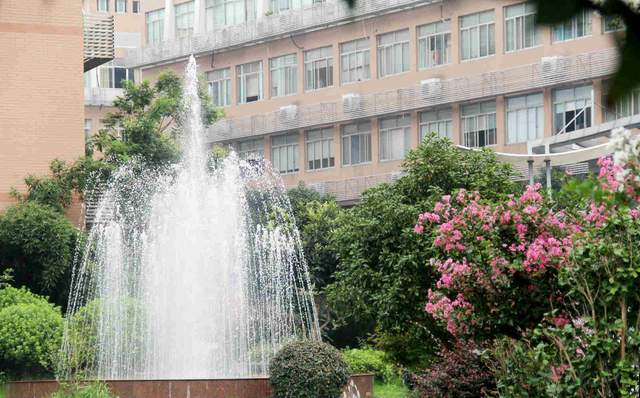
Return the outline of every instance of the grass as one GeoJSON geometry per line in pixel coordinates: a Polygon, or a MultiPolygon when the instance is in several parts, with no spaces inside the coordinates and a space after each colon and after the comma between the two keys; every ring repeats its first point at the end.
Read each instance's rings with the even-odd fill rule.
{"type": "Polygon", "coordinates": [[[385,383],[376,380],[374,384],[374,398],[411,398],[411,391],[398,380],[397,382],[385,383]]]}
{"type": "Polygon", "coordinates": [[[6,397],[5,386],[4,386],[0,384],[0,398],[4,398],[6,397]]]}

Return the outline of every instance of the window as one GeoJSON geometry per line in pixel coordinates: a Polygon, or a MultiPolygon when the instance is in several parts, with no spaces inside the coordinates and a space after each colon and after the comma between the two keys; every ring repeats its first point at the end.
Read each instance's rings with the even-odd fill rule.
{"type": "Polygon", "coordinates": [[[292,54],[270,59],[270,64],[271,96],[275,97],[295,94],[297,91],[297,54],[292,54]]]}
{"type": "Polygon", "coordinates": [[[238,103],[244,103],[254,102],[263,99],[263,92],[262,61],[250,63],[236,66],[237,82],[237,87],[238,103]]]}
{"type": "Polygon", "coordinates": [[[526,142],[530,140],[538,139],[543,137],[544,125],[543,96],[542,92],[528,95],[507,98],[506,102],[507,124],[507,143],[509,144],[526,142]]]}
{"type": "Polygon", "coordinates": [[[140,12],[140,1],[138,0],[132,0],[132,12],[135,14],[139,14],[140,12]]]}
{"type": "Polygon", "coordinates": [[[523,3],[505,7],[505,25],[506,51],[509,52],[534,47],[540,45],[540,35],[536,26],[536,11],[535,6],[531,3],[523,3]]]}
{"type": "Polygon", "coordinates": [[[293,133],[291,134],[281,135],[272,137],[272,163],[275,169],[282,173],[291,173],[299,171],[298,158],[298,133],[293,133]]]}
{"type": "Polygon", "coordinates": [[[206,28],[210,31],[219,26],[238,24],[255,19],[256,11],[255,4],[255,0],[206,0],[206,28]]]}
{"type": "Polygon", "coordinates": [[[97,11],[102,12],[108,12],[109,7],[108,6],[109,4],[109,0],[97,0],[97,11]]]}
{"type": "Polygon", "coordinates": [[[586,128],[591,126],[592,90],[592,85],[563,89],[558,89],[553,92],[554,120],[554,127],[555,133],[564,133],[586,128]]]}
{"type": "Polygon", "coordinates": [[[96,70],[97,75],[98,87],[105,88],[123,88],[124,86],[123,82],[126,80],[135,81],[134,69],[130,69],[114,65],[112,61],[108,63],[100,66],[96,70]]]}
{"type": "Polygon", "coordinates": [[[269,10],[273,13],[276,14],[293,8],[293,0],[270,0],[270,6],[269,10]]]}
{"type": "Polygon", "coordinates": [[[354,165],[371,162],[371,123],[367,121],[358,123],[349,124],[342,127],[342,165],[354,165]]]}
{"type": "Polygon", "coordinates": [[[239,142],[237,145],[237,149],[238,155],[241,159],[248,160],[264,159],[264,138],[257,138],[257,139],[253,139],[239,142]]]}
{"type": "Polygon", "coordinates": [[[440,136],[452,139],[452,112],[450,108],[446,109],[434,110],[420,113],[420,120],[419,124],[420,140],[421,142],[429,133],[436,133],[440,136]]]}
{"type": "Polygon", "coordinates": [[[553,41],[556,42],[567,41],[586,36],[591,35],[592,26],[591,11],[589,10],[582,10],[580,13],[564,23],[556,25],[553,32],[553,41]]]}
{"type": "Polygon", "coordinates": [[[86,142],[90,141],[93,135],[92,124],[92,119],[84,119],[84,130],[85,140],[86,142]]]}
{"type": "Polygon", "coordinates": [[[175,6],[175,22],[176,38],[184,38],[189,37],[193,34],[194,13],[195,15],[194,6],[194,0],[189,2],[183,3],[175,6]]]}
{"type": "Polygon", "coordinates": [[[127,0],[115,0],[115,11],[118,13],[126,13],[127,0]]]}
{"type": "Polygon", "coordinates": [[[305,90],[314,90],[334,85],[333,84],[333,71],[331,50],[332,50],[331,46],[310,50],[304,52],[305,82],[305,90]]]}
{"type": "Polygon", "coordinates": [[[418,41],[418,60],[420,69],[430,68],[440,65],[448,64],[450,60],[451,35],[450,30],[450,20],[440,21],[417,27],[418,41]]]}
{"type": "Polygon", "coordinates": [[[460,17],[461,60],[466,60],[489,56],[495,54],[495,10],[491,10],[483,12],[460,17]]]}
{"type": "Polygon", "coordinates": [[[341,74],[341,82],[344,84],[354,82],[362,81],[370,79],[370,59],[369,40],[365,38],[340,44],[341,74]]]}
{"type": "Polygon", "coordinates": [[[162,40],[164,32],[164,9],[160,9],[152,11],[146,13],[147,35],[147,43],[151,44],[154,43],[160,43],[162,40]]]}
{"type": "Polygon", "coordinates": [[[380,160],[396,160],[403,159],[410,147],[410,116],[406,114],[387,118],[380,119],[379,123],[380,153],[380,160]]]}
{"type": "Polygon", "coordinates": [[[333,143],[333,128],[323,128],[306,132],[306,145],[307,167],[308,170],[315,170],[333,167],[335,166],[335,161],[333,143]]]}
{"type": "MultiPolygon", "coordinates": [[[[616,102],[613,106],[609,107],[605,110],[605,121],[612,121],[621,118],[640,114],[640,87],[634,89],[628,94],[616,102]]],[[[607,95],[610,85],[610,81],[603,81],[602,88],[603,95],[602,102],[604,104],[608,104],[607,95]]]]}
{"type": "Polygon", "coordinates": [[[482,147],[496,144],[496,105],[494,101],[465,105],[461,106],[461,121],[463,137],[463,145],[467,147],[482,147]]]}
{"type": "Polygon", "coordinates": [[[384,77],[405,72],[409,70],[409,29],[378,35],[377,39],[378,63],[378,77],[384,77]]]}
{"type": "Polygon", "coordinates": [[[222,69],[216,70],[207,73],[207,77],[210,96],[211,94],[213,105],[220,107],[231,105],[231,89],[230,68],[226,68],[222,69]]]}
{"type": "Polygon", "coordinates": [[[603,28],[603,32],[606,33],[622,30],[624,30],[625,26],[623,20],[618,16],[607,15],[602,17],[603,28]]]}

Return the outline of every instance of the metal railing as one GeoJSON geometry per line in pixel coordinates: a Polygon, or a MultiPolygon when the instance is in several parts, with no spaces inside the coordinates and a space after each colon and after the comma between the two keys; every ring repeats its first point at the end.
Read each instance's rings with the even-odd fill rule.
{"type": "Polygon", "coordinates": [[[253,136],[312,127],[317,125],[338,123],[361,118],[369,118],[454,103],[487,99],[528,90],[549,87],[601,77],[614,73],[618,63],[618,54],[615,48],[566,57],[543,58],[539,63],[524,65],[508,69],[471,76],[444,80],[432,79],[410,87],[369,94],[351,96],[333,101],[295,107],[269,113],[220,120],[208,129],[208,139],[213,142],[225,141],[253,136]]]}
{"type": "Polygon", "coordinates": [[[114,38],[114,16],[94,16],[85,14],[83,17],[83,34],[84,56],[84,71],[86,72],[111,60],[115,57],[114,38]]]}
{"type": "Polygon", "coordinates": [[[94,106],[113,106],[113,101],[119,96],[123,95],[123,89],[119,88],[95,88],[97,87],[89,88],[85,87],[84,91],[85,105],[94,106]]]}
{"type": "Polygon", "coordinates": [[[358,1],[354,8],[349,8],[347,2],[339,0],[331,0],[324,2],[272,15],[259,16],[257,19],[240,24],[225,26],[187,38],[173,40],[151,45],[138,50],[130,50],[127,60],[127,65],[138,67],[164,63],[191,55],[195,55],[255,44],[257,42],[273,40],[296,33],[315,30],[349,21],[373,17],[383,14],[409,8],[431,4],[442,0],[374,0],[358,1]]]}

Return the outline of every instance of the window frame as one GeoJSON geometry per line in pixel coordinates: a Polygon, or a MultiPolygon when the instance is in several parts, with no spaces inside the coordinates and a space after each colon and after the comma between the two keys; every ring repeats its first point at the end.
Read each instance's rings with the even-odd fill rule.
{"type": "Polygon", "coordinates": [[[576,15],[569,20],[571,21],[566,21],[565,23],[552,26],[552,44],[558,43],[562,43],[593,36],[593,11],[589,10],[582,10],[580,15],[576,15]],[[580,16],[584,18],[588,15],[588,19],[585,19],[585,24],[588,20],[588,24],[584,25],[589,27],[588,32],[581,36],[577,36],[578,30],[578,20],[580,16]],[[570,38],[566,39],[565,28],[567,23],[571,23],[571,31],[574,35],[570,38]],[[557,29],[562,28],[563,35],[563,39],[557,39],[557,29]]]}
{"type": "MultiPolygon", "coordinates": [[[[289,132],[287,133],[271,136],[271,163],[274,169],[278,171],[282,175],[289,175],[297,173],[300,171],[299,156],[299,132],[289,132]],[[284,148],[287,157],[286,162],[289,162],[289,149],[292,148],[293,160],[293,168],[287,167],[286,171],[281,170],[279,166],[275,164],[276,158],[275,154],[276,150],[281,153],[284,148]],[[274,140],[280,138],[284,139],[284,143],[280,144],[274,144],[274,140]],[[288,142],[288,138],[293,138],[293,142],[288,142]]],[[[280,162],[280,153],[276,159],[280,162]]]]}
{"type": "Polygon", "coordinates": [[[96,8],[97,12],[102,12],[104,13],[109,12],[109,0],[96,0],[96,8]],[[102,10],[101,4],[105,4],[105,8],[103,9],[102,10]]]}
{"type": "Polygon", "coordinates": [[[308,50],[303,53],[304,79],[304,88],[305,92],[310,92],[332,87],[334,84],[333,61],[333,47],[330,45],[316,48],[308,50]],[[308,72],[311,72],[314,77],[313,83],[316,83],[320,81],[320,75],[317,71],[317,65],[321,65],[324,61],[325,75],[325,79],[327,83],[325,86],[319,87],[315,84],[311,87],[308,80],[308,72]],[[326,50],[328,51],[328,55],[321,56],[316,58],[308,59],[312,53],[316,52],[326,50]]]}
{"type": "Polygon", "coordinates": [[[425,24],[416,27],[417,41],[418,70],[424,70],[431,69],[447,65],[451,63],[451,19],[445,19],[447,20],[438,21],[425,24]],[[442,41],[444,45],[444,55],[445,61],[440,63],[431,64],[428,61],[432,58],[428,56],[430,52],[435,52],[429,49],[431,46],[431,39],[436,39],[442,36],[442,41]],[[431,26],[435,26],[435,32],[431,33],[421,34],[421,30],[425,30],[431,26]],[[438,31],[438,26],[446,24],[446,29],[442,31],[438,31]],[[424,55],[422,52],[424,49],[424,55]]]}
{"type": "Polygon", "coordinates": [[[372,125],[371,121],[367,120],[365,121],[359,121],[352,123],[345,124],[340,127],[341,151],[341,165],[344,167],[351,167],[370,164],[372,163],[372,125]],[[359,158],[364,152],[366,160],[353,163],[352,140],[353,137],[358,137],[359,147],[362,148],[363,146],[362,140],[365,140],[364,150],[358,152],[359,158]],[[345,130],[354,125],[355,130],[351,132],[345,130]],[[348,154],[348,162],[346,159],[345,154],[348,154]]]}
{"type": "Polygon", "coordinates": [[[536,23],[537,10],[527,11],[527,6],[535,7],[532,3],[527,1],[522,3],[514,4],[504,7],[503,13],[504,17],[504,45],[505,53],[512,53],[535,48],[541,46],[541,35],[536,23]],[[533,32],[533,40],[532,45],[526,46],[526,26],[527,17],[533,17],[533,22],[532,26],[533,32]],[[509,49],[508,32],[508,22],[513,21],[514,29],[514,35],[513,42],[515,47],[513,49],[509,49]],[[523,7],[524,13],[511,17],[507,17],[507,9],[516,7],[523,7]],[[520,35],[522,47],[518,47],[517,38],[519,33],[520,35]],[[520,24],[520,29],[518,29],[517,19],[522,21],[520,24]]]}
{"type": "Polygon", "coordinates": [[[371,62],[370,41],[368,37],[348,41],[339,44],[340,58],[340,76],[341,84],[344,85],[367,81],[371,79],[371,62]],[[353,80],[345,81],[345,76],[347,75],[344,68],[345,62],[345,56],[349,61],[349,66],[348,73],[351,75],[355,74],[361,76],[363,73],[365,76],[353,80]],[[344,46],[354,43],[355,48],[351,50],[345,51],[344,46]],[[363,54],[362,56],[363,64],[359,66],[358,62],[359,54],[363,54]],[[366,43],[366,48],[358,48],[358,43],[366,43]],[[355,67],[351,67],[351,59],[352,55],[355,59],[355,67]]]}
{"type": "Polygon", "coordinates": [[[258,61],[250,62],[238,65],[236,65],[236,84],[237,104],[245,104],[260,101],[264,99],[264,92],[263,61],[259,59],[258,61]],[[257,74],[258,76],[259,91],[257,99],[252,101],[247,101],[246,91],[244,96],[241,95],[241,90],[246,90],[247,82],[246,78],[257,74]],[[254,64],[258,64],[259,71],[256,71],[245,72],[244,69],[254,64]]]}
{"type": "Polygon", "coordinates": [[[257,160],[264,160],[265,156],[265,147],[264,138],[253,138],[235,142],[237,143],[234,146],[237,154],[239,158],[246,161],[257,160]],[[247,145],[249,146],[243,150],[243,145],[247,145]]]}
{"type": "Polygon", "coordinates": [[[462,145],[469,148],[479,148],[492,147],[497,145],[497,123],[496,100],[491,100],[489,101],[477,102],[461,105],[460,109],[461,137],[462,145]],[[479,110],[475,113],[465,115],[464,107],[478,106],[479,110]],[[476,128],[471,131],[465,131],[468,124],[466,121],[473,119],[476,128]],[[468,135],[473,134],[475,135],[474,146],[470,145],[468,135]],[[485,132],[484,145],[480,146],[480,132],[485,132]],[[479,122],[481,119],[484,125],[484,129],[480,129],[479,122]],[[485,106],[491,106],[493,110],[486,110],[482,108],[485,106]],[[493,121],[493,128],[490,127],[490,121],[493,121]],[[490,139],[488,138],[493,138],[493,142],[489,143],[490,139]]]}
{"type": "Polygon", "coordinates": [[[125,14],[127,11],[127,5],[128,1],[126,0],[115,0],[114,7],[116,13],[121,14],[125,14]],[[119,10],[119,5],[122,5],[120,4],[124,4],[124,10],[119,10]]]}
{"type": "Polygon", "coordinates": [[[379,79],[398,75],[409,72],[411,70],[410,41],[410,33],[408,28],[397,30],[379,34],[376,37],[377,65],[377,75],[379,79]],[[393,72],[386,73],[386,64],[383,64],[385,59],[383,52],[390,49],[392,53],[392,59],[398,46],[400,46],[402,57],[402,70],[398,71],[395,70],[395,63],[393,72]],[[387,37],[392,35],[396,36],[403,33],[406,33],[406,39],[398,40],[396,37],[392,43],[385,44],[381,44],[383,37],[387,37]],[[383,75],[383,68],[385,72],[383,75]],[[406,69],[405,66],[405,60],[406,62],[406,69]],[[404,58],[406,55],[406,61],[404,58]]]}
{"type": "Polygon", "coordinates": [[[426,134],[434,132],[438,134],[439,137],[448,138],[453,141],[453,113],[451,107],[443,107],[429,110],[425,110],[418,113],[418,134],[419,142],[422,142],[426,136],[426,134]],[[426,115],[433,112],[436,116],[435,120],[424,120],[423,114],[426,115]],[[448,129],[448,134],[442,134],[439,125],[444,124],[446,129],[448,129]],[[435,130],[427,126],[435,125],[439,126],[435,130]],[[427,129],[423,133],[423,126],[427,129]]]}
{"type": "Polygon", "coordinates": [[[378,119],[379,149],[379,162],[399,161],[402,160],[411,149],[411,116],[407,113],[402,114],[378,119]],[[387,151],[391,157],[389,158],[384,158],[383,144],[387,142],[392,145],[393,141],[393,133],[398,130],[402,130],[403,137],[403,155],[398,158],[393,158],[393,148],[390,144],[387,151]],[[395,119],[396,126],[388,127],[383,127],[384,121],[392,120],[395,119]],[[384,133],[389,135],[388,139],[384,140],[383,137],[384,133]],[[405,123],[406,120],[406,125],[400,123],[405,123]]]}
{"type": "Polygon", "coordinates": [[[271,98],[283,97],[296,95],[298,90],[297,89],[298,77],[297,73],[298,67],[298,56],[296,52],[275,57],[269,59],[269,92],[271,98]],[[282,84],[284,93],[280,94],[274,94],[274,86],[275,78],[274,74],[277,74],[278,80],[282,80],[282,84]],[[287,86],[287,72],[293,75],[292,83],[293,81],[293,86],[289,88],[290,92],[286,90],[287,86]],[[292,59],[294,63],[286,63],[292,59]],[[279,64],[274,66],[274,62],[278,62],[279,64]]]}
{"type": "Polygon", "coordinates": [[[132,13],[137,15],[140,14],[141,9],[140,8],[140,0],[132,0],[132,13]]]}
{"type": "Polygon", "coordinates": [[[152,10],[145,13],[146,36],[146,40],[147,44],[155,44],[163,42],[164,36],[164,23],[165,9],[161,7],[160,9],[152,10]],[[158,40],[150,40],[151,37],[149,33],[150,31],[150,25],[159,27],[159,36],[158,40]],[[151,16],[158,18],[150,21],[151,16]]]}
{"type": "Polygon", "coordinates": [[[181,3],[174,6],[174,16],[175,38],[178,39],[187,39],[193,36],[194,32],[195,12],[195,0],[190,1],[181,3]],[[189,23],[186,28],[179,27],[183,21],[188,21],[189,23]]]}
{"type": "Polygon", "coordinates": [[[226,67],[209,71],[206,75],[207,79],[207,83],[209,94],[212,98],[212,101],[216,107],[225,107],[230,106],[232,101],[231,96],[231,67],[226,67]],[[218,85],[217,91],[220,93],[226,91],[226,95],[222,104],[218,104],[214,99],[222,97],[219,94],[215,97],[213,91],[216,84],[218,85]],[[226,76],[213,78],[213,75],[222,71],[226,76]],[[221,84],[225,84],[226,86],[223,90],[221,84]]]}
{"type": "Polygon", "coordinates": [[[251,10],[255,11],[255,3],[251,0],[206,0],[204,9],[205,15],[205,30],[209,32],[213,31],[220,26],[227,26],[241,24],[253,20],[251,14],[251,10]],[[242,15],[241,20],[236,20],[237,13],[230,14],[231,7],[236,7],[240,5],[242,9],[242,15]],[[215,12],[221,10],[224,21],[219,24],[220,21],[218,17],[219,13],[215,12]],[[233,20],[228,17],[231,15],[235,16],[233,20]],[[249,6],[253,4],[253,8],[249,6]]]}
{"type": "Polygon", "coordinates": [[[623,31],[627,30],[626,29],[623,19],[622,21],[619,16],[607,15],[601,15],[602,25],[602,30],[603,34],[613,33],[623,31]],[[607,27],[608,23],[611,20],[618,20],[618,27],[616,27],[612,29],[607,27]]]}
{"type": "MultiPolygon", "coordinates": [[[[553,128],[553,135],[562,134],[584,129],[593,126],[594,118],[593,112],[594,106],[594,89],[592,84],[581,85],[577,85],[557,88],[553,90],[552,95],[553,128]],[[586,109],[584,113],[588,113],[587,114],[584,120],[584,127],[577,128],[578,114],[583,111],[576,112],[576,114],[571,120],[567,121],[566,116],[569,111],[568,109],[563,110],[563,127],[559,130],[557,130],[558,124],[556,106],[560,104],[566,105],[566,104],[575,103],[579,101],[585,101],[585,98],[578,98],[576,95],[576,91],[582,89],[586,89],[590,88],[590,98],[585,107],[580,109],[586,109]],[[562,91],[567,91],[572,89],[573,93],[571,100],[557,100],[556,97],[562,91]],[[572,130],[568,130],[567,127],[572,122],[574,125],[572,130]]],[[[574,112],[578,110],[575,104],[574,104],[574,112]]]]}
{"type": "MultiPolygon", "coordinates": [[[[491,9],[460,16],[458,20],[459,26],[459,44],[460,52],[459,56],[461,62],[466,62],[491,57],[496,55],[496,16],[495,9],[491,9]],[[472,56],[474,47],[470,46],[469,49],[469,57],[465,59],[464,52],[463,38],[464,36],[463,31],[477,30],[477,52],[478,56],[472,56]],[[480,39],[482,27],[486,27],[487,35],[487,44],[486,55],[481,55],[482,44],[480,39]],[[463,27],[463,19],[472,17],[477,15],[478,22],[474,25],[463,27]],[[481,22],[480,20],[482,16],[491,13],[494,15],[490,22],[481,22]],[[493,30],[491,35],[491,26],[493,30]]],[[[473,39],[473,33],[469,33],[470,40],[473,39]]]]}
{"type": "Polygon", "coordinates": [[[516,144],[521,144],[540,139],[544,137],[545,122],[544,107],[544,92],[533,92],[524,94],[505,97],[505,117],[506,139],[505,141],[507,145],[516,144]],[[526,137],[523,141],[520,138],[521,133],[519,129],[520,125],[519,118],[521,115],[521,111],[526,111],[526,137]],[[531,114],[531,110],[535,110],[535,124],[536,130],[532,138],[530,129],[532,121],[530,120],[531,114]],[[516,131],[513,132],[514,140],[510,139],[512,135],[510,121],[510,114],[514,114],[516,119],[515,121],[516,131]],[[510,109],[510,103],[523,98],[524,105],[513,105],[510,109]],[[540,99],[539,103],[529,103],[530,100],[533,101],[533,97],[537,97],[540,99]]]}
{"type": "Polygon", "coordinates": [[[333,125],[318,128],[305,131],[305,170],[308,172],[315,172],[333,168],[335,167],[334,129],[333,125]],[[311,151],[310,148],[313,148],[313,154],[315,155],[318,145],[320,149],[320,157],[311,159],[310,156],[311,151]],[[310,138],[311,133],[320,133],[320,137],[316,138],[310,138]],[[315,166],[315,162],[319,161],[319,166],[315,166]],[[326,167],[324,164],[325,158],[327,162],[326,167]],[[313,167],[309,164],[314,161],[313,167]],[[324,136],[325,133],[329,133],[327,137],[324,136]],[[327,143],[327,147],[325,149],[325,143],[327,143]],[[324,153],[326,149],[329,153],[324,153]]]}
{"type": "MultiPolygon", "coordinates": [[[[608,106],[605,107],[603,116],[604,122],[609,122],[632,116],[640,115],[640,86],[631,90],[628,94],[621,98],[613,104],[613,109],[608,106]],[[625,109],[620,109],[624,107],[625,109]]],[[[608,104],[608,93],[611,80],[602,80],[602,104],[608,104]]]]}

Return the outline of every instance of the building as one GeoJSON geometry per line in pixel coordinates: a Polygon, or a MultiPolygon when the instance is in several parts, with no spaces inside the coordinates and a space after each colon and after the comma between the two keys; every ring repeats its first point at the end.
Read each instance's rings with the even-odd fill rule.
{"type": "Polygon", "coordinates": [[[83,14],[80,2],[65,0],[32,1],[18,0],[1,0],[0,5],[0,68],[2,79],[0,86],[0,210],[16,202],[9,193],[13,187],[20,191],[24,190],[24,178],[30,174],[44,175],[49,173],[49,163],[56,158],[68,161],[73,161],[84,154],[84,144],[82,118],[84,102],[82,90],[82,72],[113,58],[112,21],[107,18],[96,18],[83,14]]]}
{"type": "Polygon", "coordinates": [[[88,71],[84,75],[84,93],[85,105],[84,128],[85,136],[87,140],[99,132],[102,125],[101,121],[107,113],[115,110],[112,106],[114,99],[123,93],[123,80],[130,80],[135,82],[139,80],[135,69],[126,67],[123,61],[129,51],[141,48],[142,44],[144,28],[144,15],[141,8],[141,0],[83,0],[82,6],[85,14],[106,17],[112,17],[114,21],[114,41],[115,59],[88,71]]]}
{"type": "Polygon", "coordinates": [[[398,177],[403,156],[428,132],[436,132],[467,148],[490,147],[497,151],[524,155],[503,157],[521,169],[523,179],[538,173],[539,169],[553,162],[574,172],[586,172],[590,161],[607,151],[604,142],[612,127],[620,125],[634,126],[638,122],[640,91],[610,110],[605,107],[607,80],[615,70],[617,57],[613,36],[622,34],[619,22],[588,11],[558,27],[535,27],[535,7],[523,1],[459,0],[360,0],[352,10],[341,0],[146,0],[143,5],[146,23],[144,48],[131,53],[127,61],[141,70],[142,77],[152,79],[167,67],[181,72],[190,53],[195,54],[201,72],[206,74],[215,103],[225,109],[226,117],[208,130],[211,143],[231,144],[242,156],[268,158],[290,186],[302,181],[320,191],[334,194],[342,201],[354,201],[364,189],[376,183],[398,177]]]}

